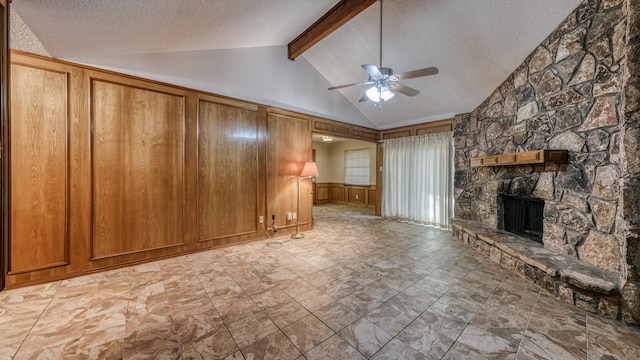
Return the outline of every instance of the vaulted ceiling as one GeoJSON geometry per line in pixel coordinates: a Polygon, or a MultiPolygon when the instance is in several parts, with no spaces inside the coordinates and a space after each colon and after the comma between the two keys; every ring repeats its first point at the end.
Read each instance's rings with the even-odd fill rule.
{"type": "Polygon", "coordinates": [[[17,0],[11,5],[51,56],[262,103],[301,111],[346,122],[382,129],[446,118],[473,110],[580,4],[581,0],[384,0],[382,65],[390,67],[397,73],[435,65],[441,72],[436,75],[402,81],[421,92],[413,98],[399,94],[378,108],[370,102],[358,103],[364,89],[357,87],[328,91],[329,86],[368,80],[360,66],[367,63],[379,65],[379,2],[368,8],[292,62],[287,59],[286,45],[336,4],[338,0],[52,0],[17,0]]]}

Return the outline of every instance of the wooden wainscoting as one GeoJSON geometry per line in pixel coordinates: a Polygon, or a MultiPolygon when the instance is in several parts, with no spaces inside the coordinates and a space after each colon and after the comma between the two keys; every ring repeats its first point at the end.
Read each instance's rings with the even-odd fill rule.
{"type": "Polygon", "coordinates": [[[350,185],[339,183],[316,183],[316,190],[315,194],[316,198],[316,203],[320,204],[327,203],[354,204],[359,204],[369,206],[375,206],[376,202],[376,185],[364,186],[350,185]]]}

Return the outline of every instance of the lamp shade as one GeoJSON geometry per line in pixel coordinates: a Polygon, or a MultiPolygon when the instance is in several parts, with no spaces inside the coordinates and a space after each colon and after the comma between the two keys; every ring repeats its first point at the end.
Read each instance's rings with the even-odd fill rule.
{"type": "Polygon", "coordinates": [[[319,175],[316,164],[315,162],[306,162],[302,170],[301,177],[318,177],[319,175]]]}

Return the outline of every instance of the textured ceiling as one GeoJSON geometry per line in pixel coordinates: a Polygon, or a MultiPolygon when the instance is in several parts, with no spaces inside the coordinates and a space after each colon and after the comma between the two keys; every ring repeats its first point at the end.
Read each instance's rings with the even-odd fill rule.
{"type": "Polygon", "coordinates": [[[13,2],[12,6],[40,39],[52,56],[57,57],[187,51],[256,47],[286,44],[335,5],[336,0],[117,0],[18,0],[13,2]]]}
{"type": "MultiPolygon", "coordinates": [[[[378,108],[369,103],[357,103],[363,90],[356,87],[339,90],[350,103],[375,127],[382,129],[444,118],[473,110],[520,64],[529,53],[551,33],[581,1],[573,0],[384,0],[383,53],[382,65],[390,67],[397,73],[435,65],[441,71],[438,75],[407,80],[402,82],[421,91],[414,98],[398,95],[378,108]]],[[[171,53],[171,64],[162,70],[166,77],[180,77],[184,69],[202,66],[193,52],[245,48],[255,48],[286,44],[336,4],[337,0],[89,0],[82,1],[56,0],[17,0],[12,6],[52,56],[108,66],[110,57],[126,55],[141,73],[153,73],[151,64],[145,69],[144,60],[154,54],[171,53]]],[[[359,66],[366,63],[378,64],[379,2],[366,10],[302,55],[314,69],[331,84],[336,85],[367,80],[367,75],[359,66]]],[[[267,94],[254,95],[251,100],[268,103],[276,101],[285,106],[350,122],[330,109],[315,110],[312,105],[334,96],[315,89],[308,94],[315,99],[302,103],[294,94],[285,99],[269,99],[267,94]]],[[[278,87],[295,87],[301,84],[283,83],[282,78],[295,83],[297,76],[263,75],[261,81],[271,81],[278,87]]],[[[212,64],[221,72],[239,71],[251,74],[252,69],[234,69],[235,62],[212,64]]],[[[127,64],[121,56],[117,68],[126,70],[127,64]]],[[[246,82],[247,93],[251,93],[251,82],[246,82]]],[[[206,86],[203,90],[220,91],[206,86]]]]}

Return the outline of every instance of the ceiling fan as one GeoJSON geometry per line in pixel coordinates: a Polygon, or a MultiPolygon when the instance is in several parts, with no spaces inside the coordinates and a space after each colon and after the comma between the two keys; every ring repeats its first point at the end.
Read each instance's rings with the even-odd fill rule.
{"type": "Polygon", "coordinates": [[[388,67],[382,67],[382,25],[383,11],[382,0],[380,0],[380,38],[379,42],[380,62],[380,67],[372,64],[363,64],[362,68],[368,73],[369,77],[367,81],[330,87],[329,90],[339,89],[354,86],[369,86],[358,102],[365,102],[370,100],[377,104],[379,104],[392,98],[396,92],[412,97],[418,94],[420,91],[402,84],[398,81],[419,77],[438,74],[438,69],[435,67],[431,67],[413,70],[397,74],[394,74],[392,69],[388,67]]]}

